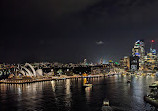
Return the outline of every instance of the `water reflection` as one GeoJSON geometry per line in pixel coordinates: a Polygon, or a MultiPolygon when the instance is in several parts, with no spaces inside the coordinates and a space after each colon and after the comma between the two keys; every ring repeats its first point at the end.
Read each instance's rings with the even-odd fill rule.
{"type": "Polygon", "coordinates": [[[39,82],[31,84],[17,84],[19,85],[13,84],[0,84],[0,111],[11,110],[9,109],[16,110],[22,110],[20,111],[27,110],[43,110],[66,111],[74,111],[78,110],[85,111],[83,110],[90,111],[100,111],[102,104],[102,102],[104,98],[108,98],[110,102],[111,106],[116,107],[116,111],[125,110],[132,111],[151,110],[150,105],[146,104],[143,99],[143,96],[146,95],[149,90],[148,86],[158,78],[154,77],[146,76],[139,77],[135,76],[131,76],[131,83],[127,85],[127,81],[129,78],[129,76],[120,76],[116,75],[116,76],[106,78],[102,77],[103,78],[97,78],[89,79],[88,81],[93,84],[93,87],[88,87],[84,89],[82,89],[83,80],[81,79],[72,80],[68,79],[67,80],[55,81],[39,82]]]}
{"type": "Polygon", "coordinates": [[[85,89],[87,102],[88,104],[90,102],[91,96],[92,87],[86,87],[85,89]]]}
{"type": "Polygon", "coordinates": [[[51,81],[52,89],[54,93],[55,91],[55,81],[51,81]]]}
{"type": "Polygon", "coordinates": [[[65,106],[67,109],[68,111],[71,107],[71,89],[70,88],[71,84],[71,80],[69,79],[67,79],[65,83],[65,89],[66,87],[65,94],[66,92],[65,101],[65,106]]]}

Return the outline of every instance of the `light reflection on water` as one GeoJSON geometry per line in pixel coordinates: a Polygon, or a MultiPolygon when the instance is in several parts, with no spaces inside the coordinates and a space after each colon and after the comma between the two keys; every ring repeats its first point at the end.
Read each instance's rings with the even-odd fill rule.
{"type": "Polygon", "coordinates": [[[68,111],[71,109],[71,89],[70,88],[71,84],[71,80],[69,79],[68,78],[65,82],[65,89],[66,87],[65,92],[66,96],[65,97],[65,106],[67,110],[68,111]]]}
{"type": "Polygon", "coordinates": [[[85,89],[86,95],[87,103],[90,103],[91,96],[90,96],[92,89],[92,87],[86,87],[85,89]]]}
{"type": "Polygon", "coordinates": [[[105,77],[88,79],[89,83],[93,83],[93,87],[88,87],[84,89],[82,87],[83,80],[81,79],[76,79],[70,80],[70,79],[58,81],[52,81],[40,82],[29,84],[0,84],[0,111],[13,110],[25,111],[26,110],[38,110],[68,111],[100,111],[101,109],[102,103],[104,99],[105,98],[109,99],[110,103],[110,104],[114,110],[119,111],[141,111],[146,110],[150,111],[151,109],[150,105],[145,103],[143,99],[143,96],[147,94],[149,90],[148,86],[157,79],[156,77],[146,76],[137,76],[139,77],[131,76],[115,76],[111,77],[105,77]],[[127,84],[127,80],[131,77],[131,84],[127,84]]]}

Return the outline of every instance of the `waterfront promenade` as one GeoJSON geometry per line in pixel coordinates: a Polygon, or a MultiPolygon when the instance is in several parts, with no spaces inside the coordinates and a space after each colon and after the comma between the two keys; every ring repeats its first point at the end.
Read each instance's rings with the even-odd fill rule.
{"type": "Polygon", "coordinates": [[[45,77],[41,78],[37,78],[25,79],[10,79],[0,80],[0,83],[11,84],[19,84],[32,83],[36,82],[49,81],[56,80],[56,81],[68,79],[72,79],[85,78],[91,78],[106,77],[115,75],[113,74],[103,74],[105,75],[101,74],[97,74],[99,75],[91,75],[85,76],[77,75],[71,76],[61,75],[60,77],[54,76],[45,77]]]}

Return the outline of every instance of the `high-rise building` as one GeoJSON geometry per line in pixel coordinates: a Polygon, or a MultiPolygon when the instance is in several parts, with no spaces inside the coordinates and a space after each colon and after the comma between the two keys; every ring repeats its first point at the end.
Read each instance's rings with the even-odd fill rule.
{"type": "Polygon", "coordinates": [[[142,40],[137,40],[139,41],[136,41],[132,50],[132,55],[133,57],[138,56],[139,58],[139,69],[143,69],[142,68],[144,64],[144,58],[145,54],[144,43],[142,40]]]}
{"type": "Polygon", "coordinates": [[[157,67],[157,60],[156,49],[153,49],[151,46],[150,50],[149,54],[148,52],[144,59],[145,61],[145,65],[147,69],[152,70],[156,67],[157,67]]]}
{"type": "Polygon", "coordinates": [[[141,58],[145,55],[144,42],[140,40],[136,41],[134,46],[132,50],[132,56],[137,56],[141,58]]]}
{"type": "Polygon", "coordinates": [[[139,57],[137,56],[131,56],[130,59],[130,70],[133,71],[137,71],[139,68],[139,57]]]}
{"type": "Polygon", "coordinates": [[[122,66],[125,70],[129,70],[130,68],[130,57],[126,56],[123,56],[125,57],[121,59],[120,62],[120,66],[122,66]]]}

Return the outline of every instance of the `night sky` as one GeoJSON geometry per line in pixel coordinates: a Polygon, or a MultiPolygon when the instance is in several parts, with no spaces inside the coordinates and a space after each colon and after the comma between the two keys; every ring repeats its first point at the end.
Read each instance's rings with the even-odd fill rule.
{"type": "Polygon", "coordinates": [[[1,40],[0,41],[0,62],[14,63],[31,62],[39,62],[43,61],[54,62],[56,61],[66,63],[70,62],[77,63],[82,61],[86,57],[88,62],[98,62],[101,57],[106,61],[110,60],[117,61],[124,56],[127,55],[127,56],[131,54],[131,50],[133,46],[135,41],[142,38],[145,42],[146,47],[149,51],[150,44],[150,40],[153,39],[156,41],[154,46],[157,48],[158,36],[158,0],[1,0],[0,3],[1,16],[0,31],[1,40]]]}

